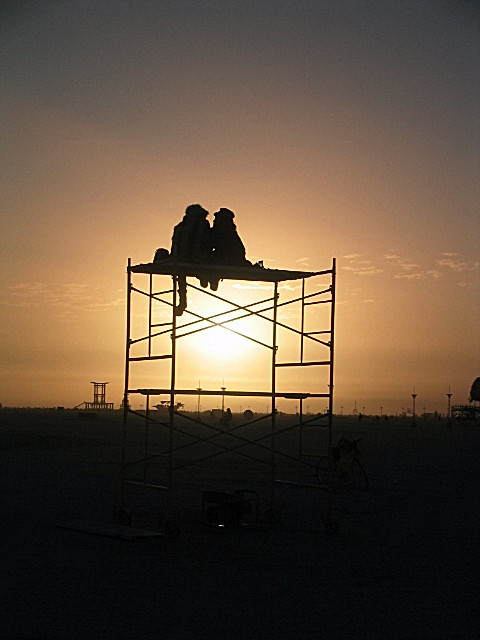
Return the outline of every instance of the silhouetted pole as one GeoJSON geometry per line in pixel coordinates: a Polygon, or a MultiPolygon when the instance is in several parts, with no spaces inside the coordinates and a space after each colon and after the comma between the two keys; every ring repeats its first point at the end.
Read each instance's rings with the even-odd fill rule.
{"type": "Polygon", "coordinates": [[[450,385],[449,387],[449,392],[446,394],[448,399],[448,412],[447,414],[448,420],[449,425],[451,421],[451,398],[452,394],[450,391],[450,385]]]}
{"type": "Polygon", "coordinates": [[[415,392],[415,386],[414,388],[414,392],[411,394],[413,402],[412,413],[412,424],[414,425],[416,424],[416,420],[415,404],[417,395],[415,392]]]}
{"type": "Polygon", "coordinates": [[[199,382],[199,386],[197,389],[198,394],[197,407],[197,419],[201,418],[200,417],[200,404],[201,392],[202,390],[200,386],[200,380],[199,382]]]}
{"type": "Polygon", "coordinates": [[[224,396],[226,389],[226,387],[224,386],[221,387],[222,393],[222,416],[224,413],[224,396]]]}

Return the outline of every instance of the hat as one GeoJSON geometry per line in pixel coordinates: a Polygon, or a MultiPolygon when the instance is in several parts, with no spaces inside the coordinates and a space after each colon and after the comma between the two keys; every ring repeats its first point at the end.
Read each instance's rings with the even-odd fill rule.
{"type": "Polygon", "coordinates": [[[203,208],[200,204],[192,204],[187,207],[185,211],[186,216],[187,215],[198,214],[203,214],[201,215],[207,216],[209,212],[203,208]]]}
{"type": "Polygon", "coordinates": [[[213,215],[218,215],[216,214],[220,213],[223,215],[231,217],[233,219],[235,216],[235,214],[230,210],[226,208],[223,207],[219,209],[220,210],[213,215]]]}

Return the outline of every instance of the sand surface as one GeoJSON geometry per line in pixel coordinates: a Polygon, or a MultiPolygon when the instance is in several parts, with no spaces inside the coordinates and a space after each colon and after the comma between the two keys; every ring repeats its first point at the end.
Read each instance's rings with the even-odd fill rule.
{"type": "MultiPolygon", "coordinates": [[[[78,420],[77,412],[0,410],[1,542],[0,638],[71,639],[83,638],[146,639],[278,639],[282,638],[467,639],[478,637],[480,622],[478,613],[480,520],[479,486],[480,427],[421,421],[413,429],[409,422],[381,422],[337,419],[336,435],[363,436],[362,449],[371,487],[367,493],[347,492],[335,498],[335,515],[341,527],[338,536],[326,536],[322,522],[326,499],[322,491],[288,486],[276,488],[276,504],[283,515],[278,529],[212,529],[201,525],[201,497],[205,488],[250,488],[259,490],[261,510],[268,508],[268,474],[265,467],[231,454],[195,464],[179,473],[175,496],[176,514],[181,530],[179,538],[129,541],[62,528],[57,525],[75,521],[114,522],[113,513],[118,506],[122,422],[117,412],[89,421],[78,420]]],[[[164,494],[129,496],[138,526],[157,528],[162,519],[164,494]]],[[[324,437],[309,433],[306,444],[313,453],[322,450],[324,437]]],[[[131,444],[132,454],[142,446],[133,433],[131,444]]],[[[285,435],[279,447],[296,447],[285,435]]],[[[291,473],[287,465],[279,464],[279,473],[291,473]]]]}

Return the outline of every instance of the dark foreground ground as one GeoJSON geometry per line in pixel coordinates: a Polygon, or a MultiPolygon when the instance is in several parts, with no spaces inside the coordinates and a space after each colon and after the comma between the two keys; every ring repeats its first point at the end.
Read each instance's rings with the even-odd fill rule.
{"type": "MultiPolygon", "coordinates": [[[[228,456],[193,466],[179,477],[178,512],[181,531],[178,539],[160,538],[155,541],[129,542],[57,527],[74,520],[113,521],[112,514],[118,503],[122,420],[117,412],[90,422],[79,420],[76,412],[4,411],[0,412],[1,541],[0,638],[61,639],[105,638],[124,639],[281,639],[471,639],[479,636],[480,621],[477,609],[479,588],[479,479],[480,427],[418,421],[416,429],[407,422],[357,422],[344,419],[336,423],[337,435],[363,436],[362,448],[371,486],[370,492],[338,496],[334,504],[341,531],[334,538],[325,535],[321,517],[325,509],[324,494],[319,490],[278,487],[277,502],[284,519],[276,530],[212,529],[202,527],[200,519],[201,491],[217,486],[260,488],[261,506],[267,506],[265,472],[241,457],[238,463],[228,456]]],[[[314,435],[306,445],[315,450],[314,435]]]]}

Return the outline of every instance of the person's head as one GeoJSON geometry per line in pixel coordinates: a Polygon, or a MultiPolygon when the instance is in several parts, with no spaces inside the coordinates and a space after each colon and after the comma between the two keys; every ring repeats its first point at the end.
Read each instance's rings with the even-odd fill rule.
{"type": "Polygon", "coordinates": [[[186,208],[185,213],[186,216],[201,216],[205,218],[208,216],[209,212],[203,208],[200,204],[191,204],[186,208]]]}
{"type": "Polygon", "coordinates": [[[222,207],[214,214],[214,223],[222,223],[220,224],[227,223],[233,223],[233,219],[235,215],[232,211],[226,208],[222,207]]]}

